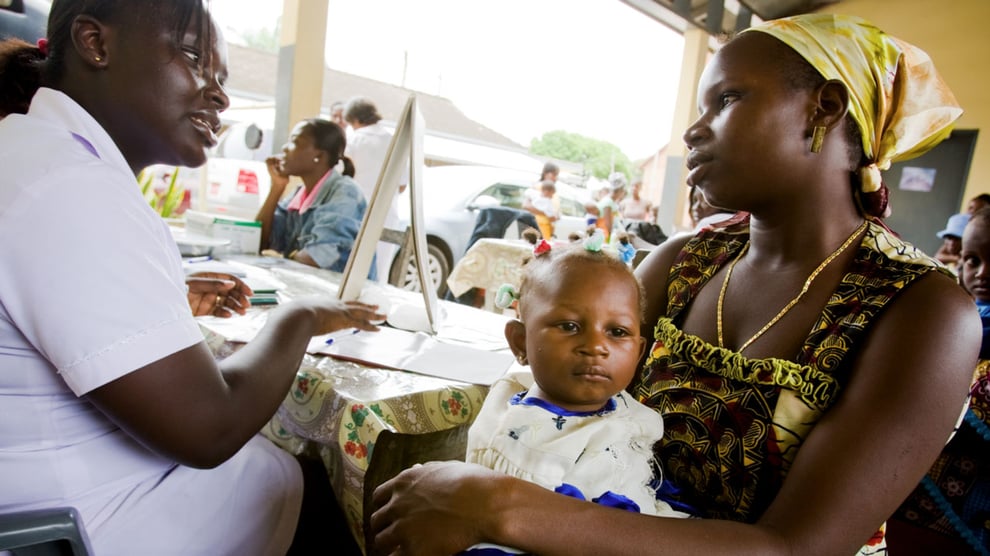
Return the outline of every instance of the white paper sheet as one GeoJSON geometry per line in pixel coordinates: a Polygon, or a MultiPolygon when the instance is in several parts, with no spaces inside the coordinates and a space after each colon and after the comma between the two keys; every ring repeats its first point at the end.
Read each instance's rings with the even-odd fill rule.
{"type": "Polygon", "coordinates": [[[430,335],[420,332],[411,332],[383,326],[378,332],[360,332],[356,334],[334,334],[332,343],[327,345],[326,340],[330,335],[314,338],[310,345],[310,353],[320,353],[373,365],[414,372],[420,374],[476,384],[490,385],[504,374],[515,360],[508,351],[494,351],[441,341],[430,335]]]}

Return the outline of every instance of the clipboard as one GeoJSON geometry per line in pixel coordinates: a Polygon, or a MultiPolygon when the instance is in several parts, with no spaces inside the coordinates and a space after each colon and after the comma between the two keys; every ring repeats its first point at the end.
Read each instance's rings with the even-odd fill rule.
{"type": "Polygon", "coordinates": [[[428,252],[423,211],[422,178],[422,169],[424,165],[424,135],[425,123],[419,110],[415,94],[410,94],[399,119],[360,229],[343,273],[343,277],[338,292],[338,298],[344,301],[357,300],[360,296],[384,227],[386,216],[396,194],[407,162],[409,170],[409,189],[411,220],[408,237],[412,238],[413,256],[416,263],[420,289],[423,294],[426,319],[433,334],[437,334],[440,315],[436,292],[428,273],[428,252]]]}

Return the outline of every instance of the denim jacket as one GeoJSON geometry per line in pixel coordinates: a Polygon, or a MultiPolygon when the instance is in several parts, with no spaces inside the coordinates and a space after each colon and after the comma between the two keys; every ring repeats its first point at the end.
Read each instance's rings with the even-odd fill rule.
{"type": "MultiPolygon", "coordinates": [[[[271,248],[286,254],[299,250],[305,250],[321,268],[343,273],[367,208],[367,202],[357,183],[351,178],[334,170],[326,178],[311,207],[304,213],[287,209],[291,197],[280,202],[275,209],[270,240],[271,248]]],[[[375,280],[377,275],[374,261],[369,271],[368,279],[375,280]]]]}

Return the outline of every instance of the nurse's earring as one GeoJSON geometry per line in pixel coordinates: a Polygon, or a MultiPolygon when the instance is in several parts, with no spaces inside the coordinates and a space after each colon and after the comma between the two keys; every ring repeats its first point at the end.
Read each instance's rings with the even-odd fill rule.
{"type": "Polygon", "coordinates": [[[527,358],[525,354],[521,353],[516,356],[517,362],[521,365],[526,365],[527,363],[527,358]]]}
{"type": "Polygon", "coordinates": [[[313,163],[319,163],[320,160],[319,157],[314,157],[313,161],[315,162],[313,163]]]}
{"type": "Polygon", "coordinates": [[[822,148],[826,132],[826,126],[815,126],[813,129],[812,141],[810,149],[810,152],[815,153],[819,153],[822,148]]]}

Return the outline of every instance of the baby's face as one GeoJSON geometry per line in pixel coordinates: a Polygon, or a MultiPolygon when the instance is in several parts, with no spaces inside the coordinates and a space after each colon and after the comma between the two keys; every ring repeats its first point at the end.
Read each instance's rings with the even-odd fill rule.
{"type": "Polygon", "coordinates": [[[959,270],[962,283],[965,289],[978,301],[990,303],[990,226],[979,220],[974,220],[969,223],[965,229],[962,241],[959,270]]]}
{"type": "Polygon", "coordinates": [[[633,277],[614,268],[584,263],[581,268],[554,269],[562,279],[545,281],[524,297],[523,316],[526,334],[526,354],[542,398],[570,411],[595,411],[601,408],[609,399],[627,386],[634,376],[645,341],[640,335],[639,290],[633,277]]]}

